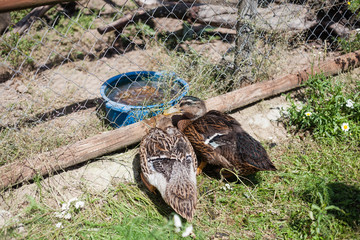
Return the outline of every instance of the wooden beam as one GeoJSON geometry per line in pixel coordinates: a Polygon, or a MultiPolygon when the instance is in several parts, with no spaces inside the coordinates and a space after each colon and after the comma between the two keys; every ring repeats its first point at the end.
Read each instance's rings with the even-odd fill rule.
{"type": "Polygon", "coordinates": [[[8,12],[18,10],[29,8],[37,7],[40,6],[49,5],[66,2],[71,2],[76,0],[0,0],[0,13],[4,12],[8,12]]]}
{"type": "MultiPolygon", "coordinates": [[[[112,152],[126,147],[130,145],[138,143],[146,133],[147,128],[154,126],[156,120],[156,117],[143,121],[94,136],[67,146],[62,147],[50,152],[43,153],[35,157],[19,162],[11,163],[0,167],[0,190],[25,181],[33,179],[37,174],[42,175],[50,175],[66,168],[112,152]]],[[[218,96],[208,99],[206,103],[208,110],[230,111],[247,105],[292,89],[299,87],[302,82],[306,81],[311,74],[322,73],[328,76],[337,74],[348,70],[360,66],[360,50],[355,52],[346,54],[323,62],[316,67],[303,69],[296,74],[289,74],[274,80],[266,81],[258,83],[218,96]]]]}
{"type": "Polygon", "coordinates": [[[12,32],[15,33],[19,33],[19,35],[22,35],[31,25],[36,19],[41,17],[49,10],[56,5],[47,5],[45,6],[40,6],[35,8],[27,15],[16,24],[13,28],[12,32]]]}

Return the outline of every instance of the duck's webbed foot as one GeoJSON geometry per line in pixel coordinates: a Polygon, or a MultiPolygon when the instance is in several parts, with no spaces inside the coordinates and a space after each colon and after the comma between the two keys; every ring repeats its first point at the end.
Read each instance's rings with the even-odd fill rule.
{"type": "Polygon", "coordinates": [[[196,175],[197,175],[201,174],[203,169],[207,164],[206,162],[202,161],[201,161],[199,166],[198,167],[196,171],[196,175]]]}
{"type": "Polygon", "coordinates": [[[144,176],[142,172],[141,171],[140,176],[143,182],[150,192],[154,193],[155,195],[156,193],[156,187],[155,187],[148,182],[144,176]]]}

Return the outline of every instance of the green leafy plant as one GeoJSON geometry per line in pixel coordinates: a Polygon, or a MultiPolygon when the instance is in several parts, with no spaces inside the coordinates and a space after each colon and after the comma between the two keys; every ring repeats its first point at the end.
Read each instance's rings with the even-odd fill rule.
{"type": "Polygon", "coordinates": [[[155,36],[156,32],[153,28],[148,25],[147,24],[140,21],[135,25],[135,27],[136,31],[143,40],[150,38],[153,38],[155,36]]]}
{"type": "Polygon", "coordinates": [[[325,203],[324,203],[322,195],[318,193],[319,198],[321,201],[321,205],[319,206],[316,204],[312,204],[311,207],[311,211],[309,211],[309,215],[310,219],[314,222],[311,225],[311,233],[316,236],[322,235],[327,231],[323,229],[330,226],[329,225],[333,219],[332,220],[332,216],[328,215],[328,211],[334,210],[338,211],[342,211],[338,207],[331,205],[329,206],[325,203]]]}
{"type": "Polygon", "coordinates": [[[360,9],[360,0],[351,0],[353,1],[348,1],[347,4],[348,4],[348,8],[353,12],[355,13],[356,12],[360,9]]]}
{"type": "Polygon", "coordinates": [[[291,102],[291,106],[288,110],[287,123],[298,131],[310,131],[315,137],[319,138],[328,137],[340,140],[350,139],[359,140],[360,130],[360,96],[359,94],[360,86],[359,82],[354,89],[347,91],[342,83],[335,81],[334,78],[329,77],[329,78],[322,74],[318,74],[310,77],[308,81],[303,84],[305,88],[303,94],[304,102],[299,104],[295,103],[295,101],[288,96],[288,100],[291,102]]]}
{"type": "Polygon", "coordinates": [[[119,37],[121,42],[121,45],[126,48],[128,45],[136,43],[135,44],[135,45],[140,46],[146,45],[148,43],[153,43],[152,39],[153,40],[154,40],[157,33],[156,32],[152,27],[145,23],[141,21],[139,21],[135,24],[131,24],[126,27],[123,32],[119,37]]]}
{"type": "Polygon", "coordinates": [[[221,38],[220,36],[215,34],[213,31],[216,28],[214,27],[208,26],[198,30],[196,30],[192,27],[194,26],[190,24],[185,21],[183,21],[183,27],[181,40],[191,40],[195,39],[201,41],[199,42],[205,43],[210,42],[214,40],[220,40],[221,38]]]}
{"type": "MultiPolygon", "coordinates": [[[[360,49],[360,34],[357,30],[356,32],[345,38],[338,38],[337,41],[342,51],[346,53],[355,51],[359,49],[360,49]]],[[[346,3],[347,7],[352,13],[357,14],[357,18],[360,18],[360,0],[353,0],[351,1],[347,1],[346,3]]]]}
{"type": "Polygon", "coordinates": [[[17,33],[12,33],[11,31],[10,35],[3,37],[0,43],[0,56],[11,64],[15,68],[23,64],[24,63],[28,65],[33,65],[34,61],[31,56],[32,51],[36,48],[35,42],[33,39],[29,39],[24,36],[21,36],[17,33]]]}
{"type": "Polygon", "coordinates": [[[352,36],[348,39],[342,38],[340,38],[337,40],[339,44],[342,51],[346,53],[352,52],[360,49],[360,33],[354,33],[356,34],[352,36]]]}
{"type": "Polygon", "coordinates": [[[310,219],[308,226],[309,231],[312,236],[318,238],[324,237],[328,234],[332,234],[331,224],[334,222],[334,218],[340,215],[344,215],[346,213],[337,206],[332,204],[332,198],[334,193],[329,186],[329,179],[325,178],[319,178],[315,176],[310,174],[302,180],[303,184],[302,186],[304,189],[300,191],[300,195],[302,195],[302,199],[310,203],[310,209],[308,213],[308,216],[310,219]]]}
{"type": "Polygon", "coordinates": [[[31,9],[22,9],[24,10],[12,11],[10,13],[11,19],[13,23],[16,23],[26,16],[29,12],[30,14],[31,9]]]}
{"type": "Polygon", "coordinates": [[[83,12],[79,11],[78,13],[71,17],[71,19],[67,16],[60,12],[55,15],[55,23],[56,21],[55,29],[59,32],[64,35],[68,35],[72,34],[76,32],[82,32],[86,30],[94,28],[93,22],[96,17],[96,13],[89,15],[83,13],[83,12]]]}

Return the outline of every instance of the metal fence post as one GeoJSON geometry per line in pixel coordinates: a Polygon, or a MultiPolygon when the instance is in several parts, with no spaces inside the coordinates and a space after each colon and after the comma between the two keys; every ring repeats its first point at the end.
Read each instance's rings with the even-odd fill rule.
{"type": "Polygon", "coordinates": [[[240,72],[241,72],[240,80],[239,78],[240,83],[247,80],[252,82],[251,69],[252,64],[251,54],[253,50],[255,39],[254,34],[254,30],[252,26],[252,22],[256,16],[257,12],[257,1],[253,0],[239,0],[238,3],[237,21],[236,26],[235,54],[234,57],[234,76],[240,72]]]}

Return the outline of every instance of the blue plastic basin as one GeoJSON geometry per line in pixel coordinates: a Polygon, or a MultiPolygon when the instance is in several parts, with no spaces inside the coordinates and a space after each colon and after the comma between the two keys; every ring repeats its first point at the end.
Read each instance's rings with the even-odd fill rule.
{"type": "Polygon", "coordinates": [[[177,77],[174,73],[147,71],[138,71],[134,72],[130,72],[121,74],[113,77],[107,80],[101,87],[100,92],[102,97],[104,101],[105,108],[106,118],[109,122],[111,126],[118,128],[118,127],[125,126],[162,113],[165,108],[172,106],[179,102],[181,98],[187,94],[189,87],[186,81],[182,79],[177,77]],[[174,84],[179,84],[180,90],[181,88],[181,93],[178,93],[176,97],[167,102],[160,103],[155,105],[139,106],[128,105],[116,102],[109,99],[107,94],[115,87],[119,87],[141,79],[149,78],[150,81],[156,81],[168,77],[172,77],[174,84]]]}

